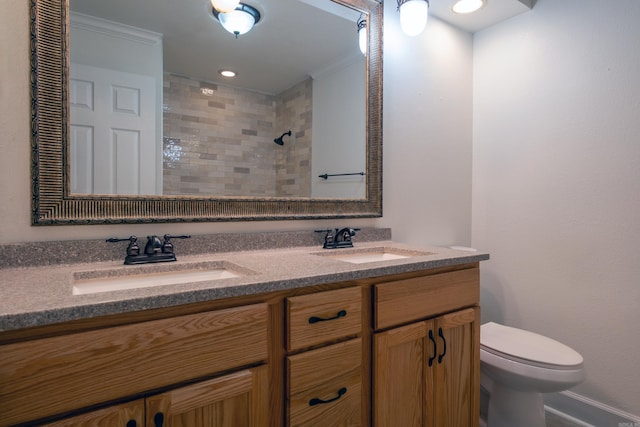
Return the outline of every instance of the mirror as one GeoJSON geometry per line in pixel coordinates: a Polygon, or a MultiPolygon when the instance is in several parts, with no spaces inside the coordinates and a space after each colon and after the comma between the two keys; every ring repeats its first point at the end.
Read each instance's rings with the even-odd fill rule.
{"type": "MultiPolygon", "coordinates": [[[[32,221],[33,225],[114,223],[256,220],[374,217],[381,216],[381,100],[382,66],[381,62],[382,4],[372,0],[321,0],[330,6],[348,7],[364,14],[368,25],[368,53],[366,58],[365,103],[366,120],[364,169],[361,178],[364,189],[362,196],[350,194],[345,197],[306,190],[300,193],[279,190],[275,192],[259,188],[250,193],[224,191],[216,189],[201,193],[189,189],[205,187],[197,183],[193,187],[184,186],[176,191],[153,191],[140,194],[115,194],[111,191],[78,191],[77,171],[72,167],[80,152],[73,143],[77,130],[71,122],[73,106],[77,104],[78,90],[69,84],[74,68],[73,28],[75,20],[71,19],[67,0],[33,0],[31,13],[33,90],[32,95],[33,132],[32,149],[33,190],[32,221]]],[[[219,87],[226,86],[210,75],[184,76],[184,70],[167,71],[169,58],[165,58],[164,87],[171,78],[194,80],[200,96],[208,96],[219,87]]],[[[295,128],[291,136],[285,135],[283,145],[273,141],[288,130],[270,124],[267,148],[271,152],[304,138],[304,133],[295,128]]],[[[173,160],[171,151],[182,142],[182,136],[167,135],[166,129],[158,131],[165,134],[163,150],[148,158],[160,159],[164,167],[173,160]]],[[[254,89],[268,73],[257,73],[258,78],[243,72],[251,90],[271,96],[272,92],[263,88],[254,89]]],[[[308,0],[294,0],[309,10],[307,21],[315,19],[309,14],[328,15],[325,11],[308,5],[308,0]]],[[[307,165],[307,180],[328,181],[332,179],[309,176],[310,159],[303,159],[297,163],[307,165]]],[[[225,159],[221,164],[205,166],[209,171],[223,169],[229,162],[225,159]]],[[[300,84],[299,76],[279,85],[286,90],[288,84],[300,84]]],[[[231,166],[245,174],[257,166],[231,166]]],[[[227,33],[218,37],[226,36],[233,44],[252,34],[241,35],[237,40],[227,33]]],[[[324,155],[330,159],[339,159],[344,150],[324,155]]],[[[171,45],[173,36],[164,33],[164,45],[171,45]]],[[[296,156],[287,151],[285,156],[275,153],[270,161],[272,166],[276,157],[296,156]]],[[[212,139],[222,139],[221,130],[206,137],[212,139]]],[[[219,25],[215,18],[206,16],[209,25],[219,25]]],[[[323,173],[360,172],[353,170],[335,171],[327,169],[323,173]]],[[[265,18],[253,31],[270,22],[265,18]]],[[[255,148],[252,155],[259,156],[259,150],[255,148]]],[[[353,34],[356,41],[356,27],[353,23],[353,34]]],[[[160,186],[168,186],[163,178],[160,186]]],[[[115,20],[117,16],[108,16],[109,20],[115,20]]],[[[268,9],[262,11],[268,17],[268,9]]]]}
{"type": "Polygon", "coordinates": [[[356,29],[361,12],[335,3],[304,0],[246,0],[261,16],[252,31],[235,37],[219,24],[208,0],[186,0],[169,2],[157,8],[157,0],[70,0],[69,50],[70,62],[69,90],[70,94],[70,194],[171,195],[365,198],[364,175],[348,175],[323,179],[318,175],[365,171],[365,97],[366,58],[360,51],[356,29]],[[235,77],[223,77],[219,71],[233,69],[235,77]]]}

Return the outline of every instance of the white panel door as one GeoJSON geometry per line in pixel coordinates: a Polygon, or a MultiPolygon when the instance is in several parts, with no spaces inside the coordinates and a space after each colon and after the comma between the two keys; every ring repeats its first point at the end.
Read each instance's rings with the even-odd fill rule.
{"type": "Polygon", "coordinates": [[[73,63],[70,69],[70,192],[76,194],[135,194],[154,195],[160,187],[161,171],[157,161],[161,147],[160,139],[156,137],[156,83],[153,77],[88,66],[73,63]]]}

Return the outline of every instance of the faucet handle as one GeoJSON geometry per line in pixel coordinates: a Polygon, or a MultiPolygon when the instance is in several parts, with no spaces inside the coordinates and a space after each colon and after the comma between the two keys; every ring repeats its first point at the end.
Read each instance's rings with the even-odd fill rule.
{"type": "Polygon", "coordinates": [[[331,229],[321,229],[317,230],[313,230],[317,233],[326,233],[324,239],[324,243],[323,248],[325,249],[329,249],[334,248],[335,242],[335,235],[333,230],[331,229]]]}
{"type": "Polygon", "coordinates": [[[137,237],[132,235],[133,236],[131,236],[127,238],[110,238],[106,239],[106,242],[115,243],[113,242],[133,241],[137,241],[137,237]]]}
{"type": "Polygon", "coordinates": [[[137,238],[134,234],[128,238],[112,238],[106,239],[106,242],[112,243],[126,241],[130,241],[126,251],[128,256],[138,256],[140,253],[140,248],[137,242],[137,238]]]}
{"type": "Polygon", "coordinates": [[[165,241],[172,239],[186,239],[191,238],[191,235],[178,235],[176,236],[172,235],[166,234],[162,237],[164,237],[165,241]]]}
{"type": "Polygon", "coordinates": [[[171,239],[187,239],[192,237],[189,235],[184,235],[174,236],[167,234],[164,235],[164,240],[162,244],[162,252],[165,253],[173,253],[174,251],[174,246],[172,242],[171,243],[171,239]]]}

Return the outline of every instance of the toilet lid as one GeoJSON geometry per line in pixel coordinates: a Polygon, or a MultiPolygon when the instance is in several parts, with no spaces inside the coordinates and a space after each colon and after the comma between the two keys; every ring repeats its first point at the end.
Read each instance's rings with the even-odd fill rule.
{"type": "Polygon", "coordinates": [[[583,358],[579,353],[567,346],[550,338],[531,332],[498,324],[493,322],[481,324],[481,347],[488,351],[509,357],[532,362],[536,364],[563,367],[571,367],[583,364],[583,358]]]}

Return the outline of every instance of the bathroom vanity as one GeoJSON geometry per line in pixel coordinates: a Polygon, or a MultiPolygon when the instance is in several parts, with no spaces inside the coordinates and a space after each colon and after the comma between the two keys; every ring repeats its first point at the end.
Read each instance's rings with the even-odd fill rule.
{"type": "Polygon", "coordinates": [[[75,426],[97,425],[120,426],[313,426],[476,426],[479,415],[479,263],[489,255],[442,248],[409,248],[390,242],[360,243],[352,254],[371,258],[354,262],[346,261],[349,251],[327,253],[316,247],[210,254],[198,257],[185,257],[174,265],[205,262],[241,266],[245,275],[215,280],[147,288],[73,295],[73,282],[79,280],[78,270],[115,272],[126,267],[110,262],[92,264],[4,269],[0,285],[4,296],[14,280],[15,294],[34,294],[28,303],[3,301],[0,314],[0,415],[0,426],[20,425],[75,426]],[[212,424],[202,423],[203,418],[217,420],[212,424]],[[384,253],[398,256],[389,260],[384,253]]]}

